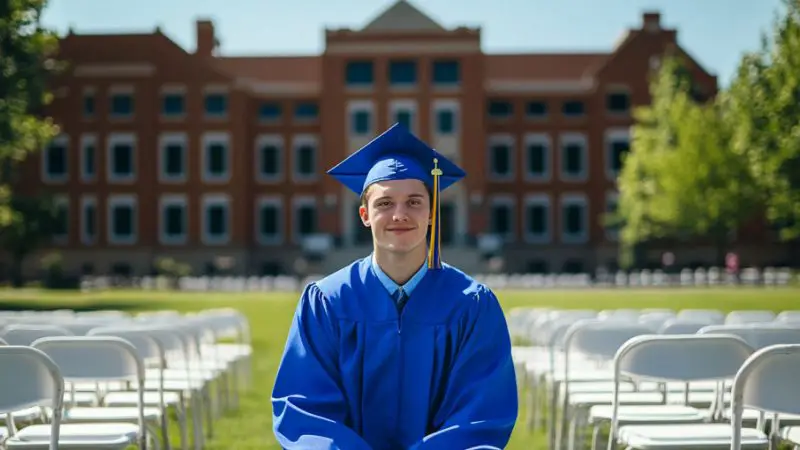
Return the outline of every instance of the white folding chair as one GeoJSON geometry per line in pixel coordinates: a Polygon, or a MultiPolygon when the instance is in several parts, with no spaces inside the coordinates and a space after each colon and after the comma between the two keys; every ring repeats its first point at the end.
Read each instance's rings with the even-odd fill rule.
{"type": "MultiPolygon", "coordinates": [[[[611,362],[618,349],[632,337],[652,333],[651,328],[640,323],[609,318],[581,320],[572,324],[565,334],[564,343],[563,389],[561,407],[562,415],[561,426],[556,443],[557,448],[561,448],[562,437],[567,436],[568,449],[580,444],[575,439],[579,437],[577,430],[581,428],[586,418],[585,413],[593,406],[611,403],[612,370],[599,368],[602,364],[611,362]],[[584,375],[585,371],[603,373],[600,377],[593,375],[588,380],[584,375]],[[581,384],[587,387],[580,388],[581,384]]],[[[663,395],[653,392],[645,393],[625,392],[632,395],[625,398],[625,403],[644,404],[651,404],[663,401],[663,395]]],[[[633,391],[633,386],[629,385],[625,387],[633,391]]]]}
{"type": "Polygon", "coordinates": [[[776,318],[776,314],[772,311],[766,310],[739,310],[735,311],[732,311],[728,313],[725,319],[725,324],[735,325],[739,324],[756,323],[767,323],[771,322],[776,318]]]}
{"type": "Polygon", "coordinates": [[[13,412],[34,407],[48,407],[55,411],[51,422],[47,428],[50,438],[42,443],[44,449],[57,450],[61,424],[61,412],[63,407],[64,387],[64,380],[56,363],[43,352],[34,348],[26,346],[0,346],[0,412],[6,415],[6,422],[9,428],[5,430],[0,430],[0,442],[15,438],[18,432],[14,426],[14,421],[11,416],[13,412]]]}
{"type": "Polygon", "coordinates": [[[682,319],[674,318],[666,320],[659,329],[657,334],[695,334],[697,331],[706,326],[711,325],[710,321],[697,318],[698,319],[682,319]]]}
{"type": "Polygon", "coordinates": [[[757,323],[755,324],[733,325],[715,325],[704,327],[697,332],[697,334],[727,334],[737,336],[743,339],[752,349],[757,350],[771,345],[784,344],[800,344],[800,329],[790,327],[772,323],[757,323]]]}
{"type": "Polygon", "coordinates": [[[13,323],[6,326],[0,333],[0,338],[3,338],[9,345],[26,346],[30,346],[32,342],[40,338],[52,336],[72,336],[71,332],[65,328],[53,325],[18,323],[13,323]]]}
{"type": "MultiPolygon", "coordinates": [[[[798,426],[780,428],[782,414],[800,416],[800,344],[772,345],[759,350],[746,360],[736,375],[733,385],[731,430],[732,434],[731,449],[736,450],[743,448],[743,428],[742,424],[745,408],[756,410],[762,414],[769,412],[772,416],[770,437],[775,445],[780,438],[788,440],[796,446],[800,445],[797,434],[798,426]]],[[[764,431],[764,421],[760,420],[758,426],[760,431],[764,431]]]]}
{"type": "Polygon", "coordinates": [[[725,315],[722,311],[714,309],[684,309],[679,311],[676,317],[679,319],[707,321],[711,324],[722,324],[725,320],[725,315]]]}
{"type": "MultiPolygon", "coordinates": [[[[143,401],[144,365],[134,346],[126,340],[115,337],[72,336],[70,337],[50,337],[42,338],[32,343],[32,347],[48,355],[57,366],[65,382],[135,381],[138,387],[139,399],[137,424],[127,423],[98,423],[76,424],[66,423],[61,426],[57,442],[59,448],[123,450],[129,446],[138,444],[140,448],[145,449],[148,435],[145,427],[143,401]]],[[[7,449],[21,449],[46,448],[46,442],[53,440],[49,425],[31,425],[20,430],[17,434],[6,441],[7,449]]],[[[62,406],[53,411],[53,417],[60,418],[62,406]]]]}
{"type": "MultiPolygon", "coordinates": [[[[717,392],[718,404],[721,403],[724,381],[733,379],[741,366],[753,352],[744,340],[735,336],[710,334],[706,335],[661,335],[641,336],[628,341],[618,352],[614,360],[614,386],[611,423],[608,446],[609,450],[615,450],[620,443],[629,449],[653,450],[702,449],[727,449],[730,445],[732,435],[730,425],[722,423],[695,423],[619,426],[621,408],[619,400],[619,382],[622,376],[637,379],[669,382],[716,381],[718,387],[717,392]]],[[[743,434],[747,449],[761,449],[767,447],[767,438],[763,433],[752,429],[743,434]]]]}

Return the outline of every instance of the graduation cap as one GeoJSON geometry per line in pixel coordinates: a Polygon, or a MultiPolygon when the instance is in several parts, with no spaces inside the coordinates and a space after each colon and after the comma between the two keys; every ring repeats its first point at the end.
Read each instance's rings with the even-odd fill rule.
{"type": "Polygon", "coordinates": [[[431,230],[428,261],[428,267],[432,269],[441,269],[441,221],[440,202],[441,192],[457,182],[466,175],[464,171],[418,138],[402,125],[397,123],[327,172],[359,196],[372,184],[376,182],[392,180],[415,179],[422,181],[432,192],[431,230]]]}

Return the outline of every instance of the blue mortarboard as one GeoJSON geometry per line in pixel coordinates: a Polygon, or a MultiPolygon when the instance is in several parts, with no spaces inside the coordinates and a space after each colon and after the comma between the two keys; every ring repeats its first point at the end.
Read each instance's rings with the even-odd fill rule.
{"type": "Polygon", "coordinates": [[[411,133],[400,124],[397,123],[327,172],[358,195],[361,196],[368,186],[376,182],[389,180],[416,179],[421,181],[432,191],[431,239],[428,262],[430,268],[440,268],[440,238],[441,234],[440,211],[440,193],[465,176],[464,171],[411,133]]]}

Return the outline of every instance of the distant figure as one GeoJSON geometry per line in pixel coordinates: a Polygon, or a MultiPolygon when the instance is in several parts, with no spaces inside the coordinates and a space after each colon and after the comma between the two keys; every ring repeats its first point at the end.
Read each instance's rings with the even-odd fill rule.
{"type": "Polygon", "coordinates": [[[739,283],[739,259],[738,254],[732,252],[727,253],[725,258],[726,268],[727,273],[732,276],[737,284],[739,283]]]}
{"type": "Polygon", "coordinates": [[[518,415],[517,390],[509,332],[500,304],[492,291],[459,270],[440,261],[440,193],[465,176],[462,170],[397,124],[327,172],[362,197],[359,215],[364,225],[371,228],[374,246],[373,253],[306,287],[296,308],[272,396],[274,432],[281,446],[287,449],[338,449],[349,450],[502,449],[507,445],[518,415]],[[432,234],[429,246],[425,239],[429,226],[432,234]]]}

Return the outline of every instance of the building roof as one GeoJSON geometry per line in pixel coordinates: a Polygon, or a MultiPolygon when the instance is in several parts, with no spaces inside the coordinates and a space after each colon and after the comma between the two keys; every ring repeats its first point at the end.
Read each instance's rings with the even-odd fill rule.
{"type": "Polygon", "coordinates": [[[306,83],[311,82],[315,83],[321,81],[321,58],[317,56],[277,56],[273,57],[216,57],[211,62],[222,72],[233,77],[241,77],[262,82],[284,82],[288,81],[306,83]]]}
{"type": "Polygon", "coordinates": [[[391,32],[404,31],[410,32],[415,31],[446,31],[445,28],[419,9],[406,0],[398,0],[366,25],[362,29],[362,31],[375,31],[382,32],[387,31],[391,32]]]}
{"type": "Polygon", "coordinates": [[[559,80],[577,80],[590,76],[609,58],[610,54],[606,53],[577,53],[551,54],[544,53],[540,54],[486,54],[486,76],[488,80],[517,80],[536,81],[559,80]]]}

